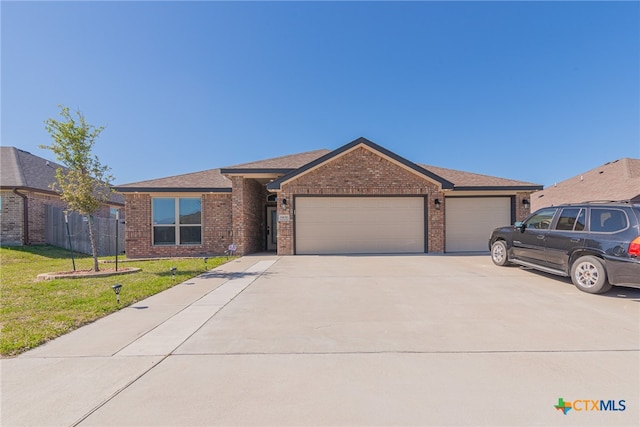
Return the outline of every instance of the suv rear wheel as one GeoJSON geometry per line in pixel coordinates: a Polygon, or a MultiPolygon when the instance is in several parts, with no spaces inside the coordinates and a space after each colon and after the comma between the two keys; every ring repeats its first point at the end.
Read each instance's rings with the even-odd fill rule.
{"type": "Polygon", "coordinates": [[[494,242],[491,248],[491,258],[494,263],[499,266],[504,266],[509,264],[507,253],[507,248],[505,243],[502,239],[494,242]]]}
{"type": "Polygon", "coordinates": [[[606,271],[602,263],[598,258],[591,256],[583,256],[574,262],[571,269],[571,278],[574,285],[579,289],[585,292],[595,294],[604,293],[611,289],[611,286],[608,281],[606,275],[606,271]]]}

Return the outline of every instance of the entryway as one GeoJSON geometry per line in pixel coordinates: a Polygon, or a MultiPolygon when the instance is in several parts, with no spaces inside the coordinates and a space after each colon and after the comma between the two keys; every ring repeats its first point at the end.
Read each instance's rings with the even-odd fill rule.
{"type": "Polygon", "coordinates": [[[266,219],[266,236],[267,240],[266,247],[267,251],[277,251],[277,224],[278,220],[277,213],[277,206],[267,206],[266,219]]]}

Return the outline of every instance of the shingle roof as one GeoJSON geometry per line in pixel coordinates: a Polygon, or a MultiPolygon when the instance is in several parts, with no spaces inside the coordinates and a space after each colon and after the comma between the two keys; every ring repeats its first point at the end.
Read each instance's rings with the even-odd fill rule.
{"type": "Polygon", "coordinates": [[[166,191],[183,192],[195,191],[202,192],[230,192],[232,187],[231,181],[228,178],[221,174],[220,169],[212,169],[204,171],[172,176],[163,178],[142,181],[121,185],[114,187],[116,191],[124,192],[151,191],[168,192],[166,191]]]}
{"type": "Polygon", "coordinates": [[[235,173],[253,173],[272,172],[285,176],[269,184],[269,188],[277,188],[280,182],[319,162],[322,162],[357,144],[365,144],[390,156],[410,165],[420,172],[442,182],[445,188],[452,188],[456,190],[479,190],[486,189],[531,190],[542,189],[541,185],[528,182],[514,180],[431,166],[412,163],[364,138],[359,138],[336,150],[323,149],[240,164],[219,169],[212,169],[204,171],[120,185],[114,188],[119,192],[154,191],[196,192],[201,191],[228,192],[232,189],[231,181],[224,175],[235,173]]]}
{"type": "Polygon", "coordinates": [[[14,147],[3,147],[0,147],[0,185],[4,188],[22,188],[41,191],[45,192],[54,193],[49,184],[56,182],[55,171],[63,166],[14,147]]]}
{"type": "Polygon", "coordinates": [[[454,190],[473,189],[497,189],[505,187],[514,188],[520,188],[529,190],[542,189],[541,185],[533,183],[508,179],[492,176],[462,171],[427,165],[419,165],[422,167],[454,183],[454,190]]]}
{"type": "Polygon", "coordinates": [[[230,173],[272,171],[283,173],[296,169],[316,159],[329,152],[326,148],[292,155],[288,155],[221,168],[148,180],[116,186],[115,189],[120,192],[153,191],[195,192],[202,191],[225,192],[231,191],[232,186],[231,182],[223,173],[230,173]]]}
{"type": "Polygon", "coordinates": [[[236,165],[223,168],[223,170],[240,169],[256,169],[260,170],[283,169],[287,169],[292,170],[297,169],[329,153],[332,150],[324,149],[311,151],[297,154],[282,156],[274,158],[236,165]]]}
{"type": "MultiPolygon", "coordinates": [[[[0,187],[7,189],[14,188],[53,194],[60,194],[51,189],[50,185],[56,182],[56,169],[65,167],[59,164],[34,155],[26,151],[13,147],[8,147],[2,146],[0,149],[0,187]]],[[[112,194],[110,201],[117,204],[124,204],[124,199],[122,195],[112,194]]]]}
{"type": "Polygon", "coordinates": [[[567,203],[578,203],[586,201],[607,200],[640,200],[640,159],[628,158],[622,158],[602,165],[583,173],[548,187],[531,195],[531,207],[535,210],[543,207],[567,203]]]}

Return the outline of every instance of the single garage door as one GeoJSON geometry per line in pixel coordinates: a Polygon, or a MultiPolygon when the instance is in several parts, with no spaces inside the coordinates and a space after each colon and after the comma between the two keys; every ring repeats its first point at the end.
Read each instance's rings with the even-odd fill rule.
{"type": "Polygon", "coordinates": [[[456,198],[445,199],[446,205],[445,219],[446,223],[446,231],[445,252],[452,252],[483,251],[488,251],[488,241],[493,230],[498,227],[511,224],[511,197],[456,198]]]}
{"type": "Polygon", "coordinates": [[[404,253],[425,252],[425,203],[423,197],[297,197],[295,201],[295,254],[404,253]]]}

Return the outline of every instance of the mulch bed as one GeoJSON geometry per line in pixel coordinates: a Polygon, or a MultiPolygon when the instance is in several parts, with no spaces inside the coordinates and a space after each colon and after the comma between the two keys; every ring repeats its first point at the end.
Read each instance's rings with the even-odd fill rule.
{"type": "Polygon", "coordinates": [[[103,277],[115,275],[127,274],[134,273],[141,270],[140,268],[126,267],[119,267],[117,271],[113,268],[104,268],[97,272],[91,269],[85,270],[74,270],[59,272],[53,272],[40,274],[37,276],[38,280],[50,280],[64,278],[72,278],[95,277],[103,277]]]}

